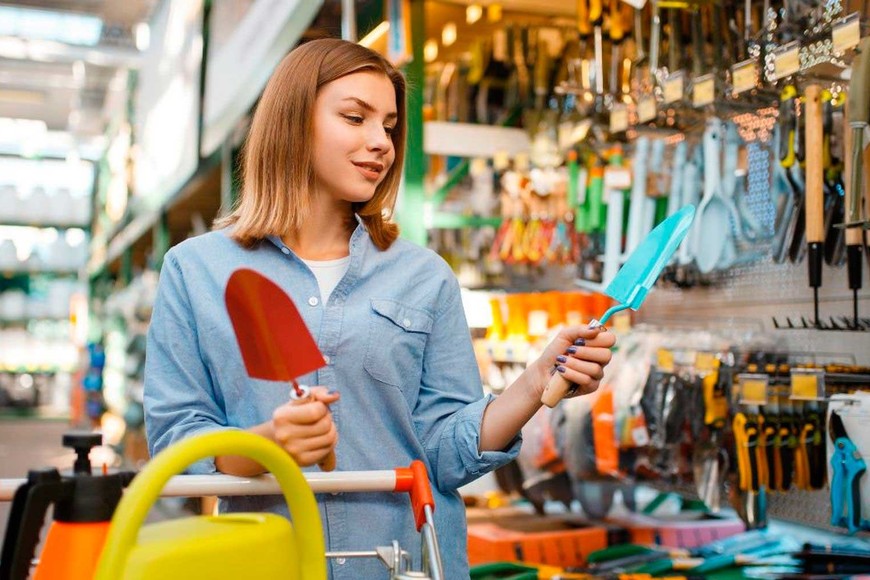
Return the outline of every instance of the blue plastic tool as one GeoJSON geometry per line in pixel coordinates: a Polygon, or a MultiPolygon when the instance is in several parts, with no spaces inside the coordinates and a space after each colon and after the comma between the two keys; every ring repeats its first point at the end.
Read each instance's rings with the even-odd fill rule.
{"type": "Polygon", "coordinates": [[[867,469],[866,464],[857,448],[847,434],[840,415],[832,411],[829,422],[829,434],[834,443],[834,449],[830,461],[832,469],[832,476],[830,484],[830,491],[832,510],[831,526],[846,527],[851,534],[860,530],[870,528],[870,522],[861,518],[861,508],[860,481],[867,469]]]}
{"type": "Polygon", "coordinates": [[[695,206],[686,205],[652,230],[644,240],[629,257],[604,292],[618,303],[606,311],[599,321],[592,321],[591,327],[605,324],[613,314],[627,309],[638,310],[674,252],[688,233],[695,215],[695,206]]]}
{"type": "MultiPolygon", "coordinates": [[[[604,325],[614,314],[627,309],[638,310],[673,254],[688,233],[695,215],[695,206],[686,205],[653,229],[631,254],[607,287],[604,292],[618,303],[607,310],[601,318],[590,322],[589,329],[604,325]]],[[[541,402],[549,407],[553,407],[576,387],[563,378],[560,374],[554,373],[541,398],[541,402]]]]}

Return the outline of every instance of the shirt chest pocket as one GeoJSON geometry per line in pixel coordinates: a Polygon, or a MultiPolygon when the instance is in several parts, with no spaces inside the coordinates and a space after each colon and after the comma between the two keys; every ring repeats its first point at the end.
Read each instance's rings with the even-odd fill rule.
{"type": "Polygon", "coordinates": [[[423,310],[408,306],[394,300],[382,299],[371,299],[371,307],[369,332],[364,363],[365,370],[376,380],[401,389],[412,401],[416,396],[422,376],[423,353],[433,326],[433,317],[423,310]]]}

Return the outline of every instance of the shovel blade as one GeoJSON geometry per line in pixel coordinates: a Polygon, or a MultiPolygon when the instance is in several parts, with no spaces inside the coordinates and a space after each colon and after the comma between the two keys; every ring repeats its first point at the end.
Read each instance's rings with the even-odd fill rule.
{"type": "Polygon", "coordinates": [[[606,294],[624,306],[637,311],[676,249],[687,235],[695,215],[695,207],[687,204],[651,231],[632,253],[605,290],[606,294]]]}
{"type": "Polygon", "coordinates": [[[256,379],[288,382],[325,366],[323,356],[291,298],[276,284],[261,274],[251,269],[238,269],[230,277],[225,292],[225,302],[248,375],[256,379]]]}

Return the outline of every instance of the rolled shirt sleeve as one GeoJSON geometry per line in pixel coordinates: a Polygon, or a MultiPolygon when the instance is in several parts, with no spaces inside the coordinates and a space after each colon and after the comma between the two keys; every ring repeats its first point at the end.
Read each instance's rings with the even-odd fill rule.
{"type": "Polygon", "coordinates": [[[433,472],[434,483],[443,492],[454,490],[514,459],[519,452],[521,441],[519,433],[502,451],[479,451],[482,417],[487,406],[493,399],[492,395],[483,397],[478,367],[474,354],[469,331],[461,301],[458,283],[451,272],[446,285],[444,306],[437,316],[424,354],[422,384],[414,414],[416,425],[433,472]]]}
{"type": "MultiPolygon", "coordinates": [[[[228,428],[225,411],[216,394],[211,376],[201,356],[197,329],[182,270],[171,249],[165,257],[161,273],[150,326],[148,331],[144,383],[145,423],[149,449],[152,456],[174,443],[195,434],[228,428]]],[[[187,469],[188,474],[215,474],[214,458],[196,462],[187,469]]]]}

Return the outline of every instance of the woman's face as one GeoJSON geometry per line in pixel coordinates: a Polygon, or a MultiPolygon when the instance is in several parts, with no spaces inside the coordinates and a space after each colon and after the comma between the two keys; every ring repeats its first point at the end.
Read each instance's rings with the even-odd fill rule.
{"type": "Polygon", "coordinates": [[[373,197],[377,185],[383,181],[395,158],[395,152],[390,135],[397,122],[396,95],[391,81],[383,73],[364,71],[345,76],[323,86],[315,100],[313,126],[313,165],[317,194],[328,196],[337,202],[367,202],[373,197]]]}

